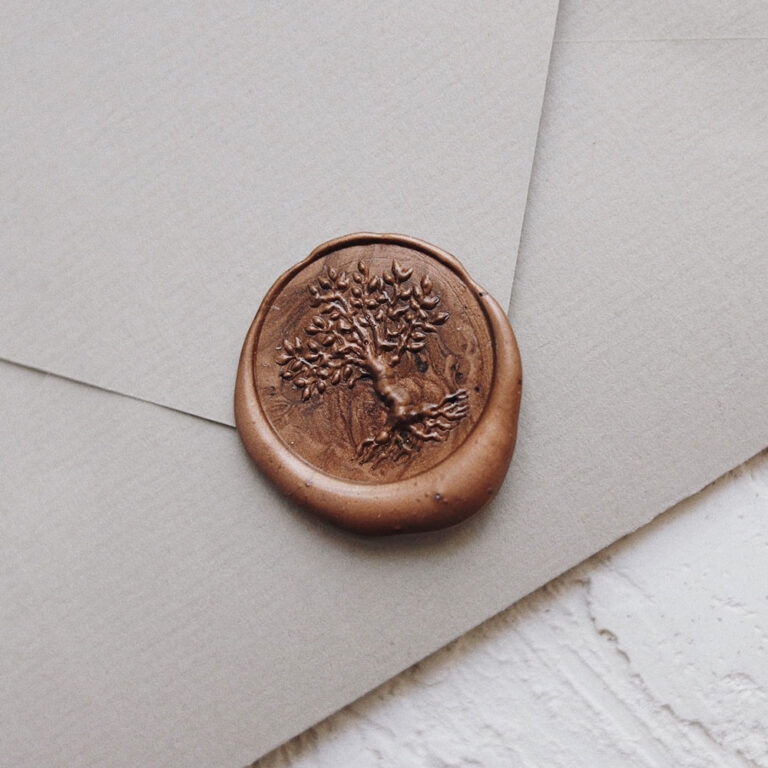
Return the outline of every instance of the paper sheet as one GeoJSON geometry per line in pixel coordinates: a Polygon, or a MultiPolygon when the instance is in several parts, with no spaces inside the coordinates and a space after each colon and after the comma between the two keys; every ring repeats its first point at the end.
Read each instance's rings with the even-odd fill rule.
{"type": "Polygon", "coordinates": [[[762,0],[687,0],[683,2],[671,3],[666,0],[620,0],[610,3],[599,0],[565,0],[561,5],[558,21],[557,38],[559,42],[606,42],[613,41],[678,42],[702,39],[757,39],[768,35],[768,5],[762,0]]]}
{"type": "MultiPolygon", "coordinates": [[[[492,507],[458,530],[404,540],[360,541],[312,521],[275,495],[251,469],[231,429],[12,366],[0,366],[0,418],[6,438],[0,442],[0,636],[1,722],[7,725],[3,755],[12,765],[242,765],[660,512],[767,445],[768,335],[767,266],[768,150],[763,131],[768,119],[768,42],[760,40],[562,42],[556,45],[512,306],[526,374],[518,447],[507,482],[492,507]]],[[[576,17],[566,8],[562,30],[576,17]]],[[[615,4],[630,17],[633,5],[615,4]]]]}
{"type": "Polygon", "coordinates": [[[186,11],[175,2],[144,4],[105,2],[83,5],[72,0],[39,10],[24,2],[5,2],[0,13],[0,99],[3,115],[0,149],[0,307],[0,357],[230,424],[234,376],[242,340],[264,294],[277,277],[326,239],[359,230],[408,233],[435,243],[462,259],[475,279],[490,286],[503,307],[508,303],[540,116],[557,6],[556,0],[493,0],[478,8],[457,0],[446,3],[322,1],[311,4],[231,2],[202,4],[186,11]]]}

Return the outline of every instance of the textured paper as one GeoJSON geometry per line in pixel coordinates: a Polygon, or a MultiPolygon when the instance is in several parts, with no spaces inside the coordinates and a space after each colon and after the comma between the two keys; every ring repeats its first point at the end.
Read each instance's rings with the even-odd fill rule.
{"type": "MultiPolygon", "coordinates": [[[[757,40],[582,42],[556,44],[511,315],[522,347],[526,376],[518,449],[503,492],[487,511],[456,531],[404,540],[360,541],[308,519],[274,494],[251,469],[232,429],[8,365],[0,366],[0,415],[5,437],[0,443],[0,668],[4,758],[10,765],[241,765],[654,516],[768,443],[767,217],[768,42],[757,40]]],[[[578,20],[567,6],[561,27],[578,20]]]]}
{"type": "Polygon", "coordinates": [[[478,7],[455,0],[439,3],[330,1],[209,3],[187,8],[177,3],[80,3],[68,0],[42,10],[27,2],[5,2],[0,12],[0,103],[3,117],[0,150],[0,307],[0,357],[231,424],[234,373],[242,340],[263,295],[280,274],[327,239],[358,230],[403,232],[435,243],[462,259],[476,280],[491,287],[504,307],[508,304],[540,116],[557,7],[557,0],[496,0],[478,7]]]}
{"type": "Polygon", "coordinates": [[[768,5],[762,0],[687,0],[671,4],[665,0],[621,0],[607,4],[602,0],[567,0],[562,2],[558,21],[557,38],[559,42],[641,42],[676,42],[717,39],[725,40],[754,39],[765,37],[768,30],[768,5]]]}

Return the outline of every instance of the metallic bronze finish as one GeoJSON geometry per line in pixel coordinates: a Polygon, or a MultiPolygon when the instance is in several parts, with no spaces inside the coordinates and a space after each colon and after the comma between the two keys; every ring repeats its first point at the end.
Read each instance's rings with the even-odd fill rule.
{"type": "Polygon", "coordinates": [[[500,487],[514,450],[522,380],[518,348],[508,320],[496,301],[473,281],[456,258],[430,244],[404,235],[359,233],[328,241],[283,275],[268,292],[245,338],[235,389],[235,417],[241,439],[256,464],[286,494],[303,507],[344,528],[369,535],[434,530],[459,523],[489,501],[500,487]]]}

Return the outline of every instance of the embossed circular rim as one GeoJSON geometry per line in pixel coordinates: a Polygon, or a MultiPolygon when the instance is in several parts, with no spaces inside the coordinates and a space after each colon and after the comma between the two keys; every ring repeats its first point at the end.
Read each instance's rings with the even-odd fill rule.
{"type": "Polygon", "coordinates": [[[289,497],[303,507],[344,528],[364,534],[404,533],[439,529],[461,522],[479,509],[495,495],[503,480],[514,450],[522,382],[520,357],[514,334],[505,314],[495,299],[472,279],[459,261],[448,253],[424,241],[405,235],[362,232],[331,239],[315,248],[309,256],[286,271],[273,285],[264,298],[245,339],[240,359],[235,390],[235,418],[239,434],[249,454],[262,471],[289,497]],[[490,389],[480,416],[470,432],[454,452],[433,466],[409,478],[380,484],[364,483],[336,477],[309,463],[288,447],[273,427],[262,407],[255,385],[254,356],[259,336],[269,308],[288,282],[313,262],[334,251],[357,245],[371,245],[380,243],[397,245],[419,251],[443,264],[467,285],[484,314],[494,348],[494,364],[490,389]]]}

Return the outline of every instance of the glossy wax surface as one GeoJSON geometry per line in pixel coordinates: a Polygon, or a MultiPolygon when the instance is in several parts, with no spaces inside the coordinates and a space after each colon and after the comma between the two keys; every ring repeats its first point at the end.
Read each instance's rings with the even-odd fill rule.
{"type": "Polygon", "coordinates": [[[435,247],[407,236],[361,233],[340,238],[320,246],[305,260],[284,274],[269,291],[250,329],[243,348],[236,392],[236,420],[245,446],[261,469],[300,504],[340,525],[362,533],[388,533],[436,529],[454,524],[481,508],[497,491],[512,456],[521,388],[520,360],[511,327],[497,303],[471,279],[457,259],[435,247]]]}

